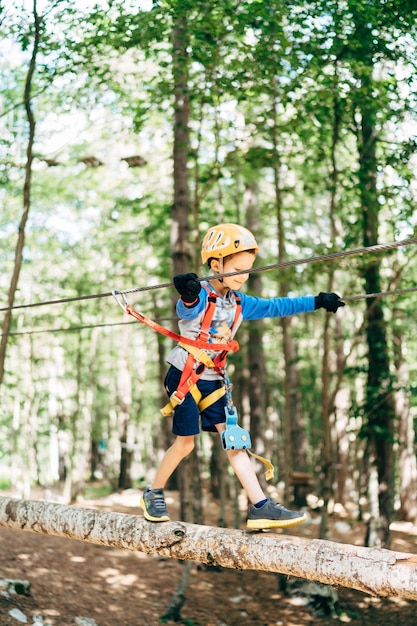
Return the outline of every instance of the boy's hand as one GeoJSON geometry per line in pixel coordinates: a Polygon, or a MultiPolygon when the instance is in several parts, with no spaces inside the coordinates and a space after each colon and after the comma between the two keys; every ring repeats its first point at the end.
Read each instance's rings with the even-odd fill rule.
{"type": "Polygon", "coordinates": [[[173,277],[174,286],[177,290],[181,296],[181,299],[186,303],[192,303],[196,300],[201,288],[201,284],[197,281],[198,277],[195,273],[187,273],[185,274],[180,274],[173,277]]]}
{"type": "Polygon", "coordinates": [[[315,297],[315,309],[324,308],[326,309],[326,311],[335,313],[339,307],[345,306],[345,302],[342,301],[340,297],[335,293],[328,293],[320,292],[318,296],[315,297]]]}

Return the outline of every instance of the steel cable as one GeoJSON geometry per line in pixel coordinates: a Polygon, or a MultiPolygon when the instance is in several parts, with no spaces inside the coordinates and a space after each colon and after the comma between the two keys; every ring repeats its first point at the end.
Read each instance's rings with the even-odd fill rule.
{"type": "MultiPolygon", "coordinates": [[[[344,251],[342,251],[300,259],[291,260],[264,266],[252,268],[248,270],[232,272],[207,276],[198,278],[199,282],[215,279],[245,274],[268,271],[275,269],[282,269],[307,264],[333,260],[356,255],[381,252],[406,246],[417,244],[417,238],[411,238],[401,241],[381,244],[344,251]]],[[[0,308],[0,312],[28,308],[87,300],[112,296],[114,292],[110,291],[105,293],[86,295],[45,301],[41,302],[9,306],[0,308]]],[[[119,294],[129,294],[165,288],[173,286],[173,282],[168,282],[155,285],[149,285],[145,287],[139,287],[123,290],[115,290],[119,294]]],[[[401,290],[398,292],[387,292],[384,294],[366,294],[346,297],[345,300],[355,300],[363,298],[376,297],[376,295],[386,295],[396,293],[406,293],[417,290],[413,288],[408,290],[401,290]]]]}

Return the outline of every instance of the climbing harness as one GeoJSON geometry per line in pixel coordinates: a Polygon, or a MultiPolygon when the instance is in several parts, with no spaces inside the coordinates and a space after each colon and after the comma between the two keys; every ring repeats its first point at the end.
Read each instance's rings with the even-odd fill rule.
{"type": "MultiPolygon", "coordinates": [[[[201,411],[209,406],[225,394],[224,386],[203,399],[196,385],[203,374],[206,367],[214,369],[221,374],[229,352],[236,352],[239,348],[238,342],[233,340],[227,344],[208,343],[211,322],[214,314],[217,296],[208,290],[208,305],[197,340],[182,336],[160,325],[134,309],[128,303],[124,294],[113,292],[115,299],[124,311],[142,323],[147,325],[154,330],[178,342],[179,345],[189,353],[177,388],[171,396],[167,405],[160,410],[165,417],[171,415],[175,407],[182,403],[188,393],[192,394],[201,411]],[[218,352],[212,360],[206,350],[218,352]]],[[[232,328],[235,324],[240,314],[240,299],[237,304],[236,313],[232,328]]]]}
{"type": "MultiPolygon", "coordinates": [[[[224,373],[229,347],[235,352],[240,348],[237,342],[233,340],[227,344],[217,344],[221,347],[216,350],[220,350],[212,360],[206,350],[212,351],[217,349],[212,347],[214,344],[208,342],[210,335],[210,329],[216,306],[217,295],[209,289],[205,284],[201,286],[207,291],[208,297],[208,304],[201,325],[197,340],[205,343],[205,348],[197,348],[186,343],[183,338],[178,344],[189,353],[181,377],[177,390],[171,395],[169,403],[161,411],[163,415],[170,415],[175,407],[183,401],[187,393],[195,386],[207,367],[214,370],[224,378],[224,373]]],[[[207,407],[225,394],[225,386],[209,395],[210,401],[206,398],[197,402],[200,410],[202,410],[201,405],[207,407]],[[204,401],[204,405],[200,404],[204,401]]],[[[241,313],[241,305],[240,298],[236,298],[236,310],[231,329],[231,334],[241,313]]]]}
{"type": "MultiPolygon", "coordinates": [[[[182,403],[187,393],[191,393],[201,412],[225,394],[225,386],[217,389],[202,400],[201,394],[197,387],[197,383],[207,368],[213,369],[223,376],[227,356],[229,352],[236,352],[239,348],[237,341],[233,340],[226,344],[211,343],[208,341],[210,334],[210,328],[216,305],[217,295],[204,286],[208,293],[208,304],[197,339],[193,339],[179,335],[149,319],[129,305],[124,294],[113,292],[116,301],[126,313],[160,333],[177,341],[179,346],[189,353],[177,388],[170,397],[168,404],[161,409],[161,413],[165,416],[171,415],[175,407],[182,403]],[[217,352],[216,356],[212,359],[206,350],[217,352]]],[[[240,298],[237,302],[236,311],[232,326],[232,331],[240,315],[241,309],[240,298]]]]}
{"type": "MultiPolygon", "coordinates": [[[[245,450],[252,456],[266,465],[267,469],[265,473],[266,479],[270,480],[274,474],[274,467],[271,461],[251,452],[251,440],[249,432],[238,425],[238,415],[232,399],[232,386],[229,378],[226,374],[226,360],[229,352],[236,352],[239,348],[237,341],[232,340],[227,344],[209,343],[210,329],[216,306],[217,294],[209,290],[206,285],[201,285],[208,292],[208,305],[205,312],[197,339],[192,339],[179,335],[148,318],[128,304],[125,294],[119,291],[112,292],[116,301],[123,311],[154,330],[177,341],[179,346],[189,353],[177,388],[171,395],[168,402],[161,410],[162,415],[166,417],[170,416],[176,407],[182,403],[188,393],[192,395],[201,413],[226,394],[225,414],[226,418],[226,429],[220,434],[223,450],[245,450]],[[214,369],[223,379],[224,384],[204,398],[197,385],[206,368],[214,369]],[[217,352],[213,359],[206,351],[217,352]]],[[[231,329],[232,336],[233,330],[241,313],[241,301],[236,295],[236,309],[231,329]]]]}

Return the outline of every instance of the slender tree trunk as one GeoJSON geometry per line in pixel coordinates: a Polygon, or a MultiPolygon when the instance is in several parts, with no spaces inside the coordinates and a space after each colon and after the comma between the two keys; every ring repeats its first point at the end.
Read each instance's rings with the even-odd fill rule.
{"type": "Polygon", "coordinates": [[[78,434],[81,412],[81,394],[83,343],[81,333],[78,336],[75,369],[75,379],[76,383],[75,400],[75,405],[70,417],[71,439],[70,464],[70,470],[67,475],[67,478],[64,485],[64,498],[66,502],[74,502],[78,493],[82,489],[84,475],[79,471],[78,440],[78,434]]]}
{"type": "Polygon", "coordinates": [[[333,473],[334,463],[331,431],[332,427],[330,419],[331,408],[329,405],[330,389],[329,391],[330,379],[329,365],[330,343],[330,320],[329,315],[326,315],[324,324],[323,339],[323,349],[321,373],[322,393],[322,401],[321,405],[322,415],[322,433],[323,433],[321,473],[321,493],[323,501],[323,505],[321,508],[321,520],[319,534],[320,539],[327,537],[328,525],[329,502],[332,495],[333,473]]]}
{"type": "Polygon", "coordinates": [[[171,247],[174,274],[190,271],[192,257],[189,242],[189,225],[190,203],[188,161],[189,143],[189,121],[190,111],[188,79],[188,67],[189,61],[187,49],[188,41],[188,29],[186,13],[186,4],[179,2],[178,16],[174,25],[172,38],[173,50],[174,108],[174,144],[173,151],[174,191],[174,200],[172,208],[171,247]]]}
{"type": "MultiPolygon", "coordinates": [[[[321,486],[323,505],[321,511],[321,521],[319,534],[320,538],[326,538],[328,530],[328,524],[329,502],[333,495],[333,485],[335,474],[335,458],[333,440],[334,425],[331,419],[334,409],[331,399],[330,379],[331,375],[331,340],[334,334],[334,326],[333,321],[329,314],[325,314],[323,334],[323,350],[321,368],[322,425],[323,441],[322,451],[321,486]]],[[[339,139],[340,117],[340,106],[337,94],[333,101],[333,121],[330,163],[330,173],[331,188],[329,214],[330,228],[330,241],[333,248],[335,246],[336,238],[336,229],[335,216],[338,187],[338,173],[336,157],[336,150],[339,139]]],[[[334,292],[334,270],[331,264],[328,269],[327,292],[334,292]]],[[[334,93],[338,94],[337,87],[337,68],[335,68],[334,87],[334,93]]]]}
{"type": "MultiPolygon", "coordinates": [[[[300,391],[301,387],[297,359],[296,346],[290,332],[291,318],[280,318],[283,340],[283,348],[285,368],[284,383],[284,444],[285,456],[284,463],[281,462],[280,467],[282,478],[285,483],[285,499],[289,501],[289,489],[291,481],[291,475],[294,470],[305,471],[307,463],[307,439],[304,424],[302,418],[301,395],[300,391]]],[[[273,166],[276,214],[277,218],[278,246],[278,260],[281,264],[286,258],[285,234],[281,182],[280,178],[281,172],[278,140],[276,99],[273,100],[274,125],[272,135],[274,155],[273,166]]],[[[294,485],[294,501],[297,506],[306,506],[306,491],[302,485],[294,485]]],[[[282,279],[279,286],[279,294],[284,297],[288,295],[289,288],[286,280],[282,279]]]]}
{"type": "MultiPolygon", "coordinates": [[[[263,346],[263,320],[250,321],[248,331],[249,335],[248,346],[248,358],[249,380],[248,390],[250,411],[250,430],[253,448],[257,453],[263,456],[267,454],[265,448],[266,412],[265,408],[266,376],[265,356],[263,346]]],[[[244,200],[247,226],[252,232],[257,233],[260,227],[258,206],[257,185],[247,183],[244,200]]],[[[254,294],[260,295],[262,291],[262,281],[260,273],[252,273],[249,278],[249,285],[254,294]]],[[[264,467],[258,471],[259,481],[265,488],[264,467]]]]}
{"type": "MultiPolygon", "coordinates": [[[[156,458],[159,458],[159,453],[161,449],[165,451],[173,444],[172,425],[172,420],[168,417],[161,417],[159,414],[160,420],[160,430],[154,430],[153,442],[156,453],[156,458]]],[[[160,408],[166,405],[168,398],[164,386],[164,382],[166,374],[167,366],[165,358],[165,339],[160,333],[156,333],[158,361],[158,375],[160,395],[159,400],[160,408]]],[[[178,489],[177,473],[174,473],[170,478],[167,485],[167,489],[174,490],[178,489]]],[[[157,321],[161,317],[161,312],[158,307],[157,301],[155,294],[151,294],[153,304],[154,316],[157,321]]]]}
{"type": "MultiPolygon", "coordinates": [[[[394,397],[382,300],[369,297],[366,301],[366,337],[368,353],[368,368],[366,388],[365,409],[366,420],[365,427],[368,448],[366,456],[369,466],[369,497],[373,507],[369,523],[374,529],[371,535],[378,538],[376,543],[389,548],[390,538],[389,526],[392,518],[394,494],[394,473],[393,448],[395,413],[394,397]],[[377,480],[372,480],[375,473],[377,480]],[[375,511],[378,504],[379,512],[375,511]]],[[[377,114],[383,113],[375,95],[374,68],[375,40],[372,23],[357,2],[349,3],[355,27],[355,40],[359,43],[355,53],[358,62],[351,67],[356,74],[358,90],[355,114],[358,118],[359,186],[363,227],[363,242],[366,247],[378,244],[379,208],[377,181],[377,125],[382,123],[377,114]]],[[[377,293],[381,292],[380,269],[380,259],[374,255],[363,268],[362,273],[367,293],[377,293]]]]}
{"type": "MultiPolygon", "coordinates": [[[[367,319],[366,334],[368,350],[368,368],[366,400],[367,430],[370,462],[375,464],[378,481],[379,520],[373,520],[377,526],[380,546],[388,548],[390,541],[389,525],[392,519],[394,491],[393,441],[394,435],[395,410],[386,333],[386,325],[383,312],[382,301],[369,297],[366,301],[367,311],[367,319]]],[[[371,246],[378,243],[379,208],[376,175],[377,170],[375,113],[372,107],[375,103],[367,104],[366,99],[362,98],[360,103],[361,125],[359,151],[359,170],[361,199],[363,222],[363,236],[364,246],[371,246]]],[[[363,271],[367,293],[377,293],[381,292],[380,277],[380,261],[376,258],[368,263],[363,271]]],[[[362,80],[366,94],[372,94],[372,79],[365,76],[362,80]]]]}
{"type": "Polygon", "coordinates": [[[96,387],[95,382],[97,344],[100,330],[96,328],[91,331],[90,343],[88,353],[90,358],[88,379],[85,384],[85,388],[83,391],[83,407],[82,411],[83,419],[82,463],[84,467],[83,476],[91,475],[91,469],[93,445],[93,407],[96,387]]]}
{"type": "Polygon", "coordinates": [[[181,610],[186,599],[185,593],[188,585],[190,575],[193,565],[193,561],[185,561],[183,564],[180,582],[171,600],[169,605],[161,617],[161,623],[172,622],[184,622],[181,617],[181,610]]]}
{"type": "MultiPolygon", "coordinates": [[[[188,77],[189,58],[187,49],[189,39],[187,17],[187,3],[179,1],[172,36],[174,93],[174,142],[173,155],[174,181],[174,200],[172,208],[171,249],[174,275],[190,271],[192,260],[189,242],[189,227],[190,203],[188,161],[189,143],[189,121],[190,111],[188,77]]],[[[179,477],[181,492],[181,515],[184,520],[192,521],[191,492],[192,472],[190,458],[186,458],[179,468],[179,477]]],[[[176,303],[177,295],[173,294],[176,303]]]]}
{"type": "MultiPolygon", "coordinates": [[[[358,466],[356,458],[356,454],[352,454],[350,446],[348,429],[349,419],[349,410],[351,409],[352,401],[349,388],[346,384],[340,389],[340,382],[341,378],[339,377],[335,387],[335,470],[336,492],[335,497],[337,502],[345,506],[347,497],[347,487],[351,488],[349,495],[354,491],[353,484],[353,478],[358,466]]],[[[344,345],[342,328],[343,326],[343,316],[336,316],[336,370],[339,374],[345,371],[347,358],[344,352],[344,345]]]]}
{"type": "Polygon", "coordinates": [[[417,523],[417,464],[415,438],[414,423],[413,416],[410,410],[410,382],[408,369],[404,354],[404,338],[401,332],[401,312],[394,308],[393,314],[394,328],[393,334],[394,346],[394,363],[397,376],[396,410],[399,427],[399,467],[400,501],[399,519],[417,523]]]}
{"type": "MultiPolygon", "coordinates": [[[[171,214],[172,218],[171,233],[171,250],[174,274],[189,272],[192,265],[192,257],[189,244],[189,230],[190,202],[188,165],[189,141],[189,125],[190,107],[188,77],[188,68],[189,64],[188,45],[189,41],[187,17],[189,3],[179,0],[176,6],[172,36],[172,64],[174,88],[174,145],[173,150],[174,190],[174,199],[171,214]]],[[[193,493],[192,477],[197,461],[193,464],[188,456],[181,464],[178,470],[179,485],[181,492],[181,518],[187,521],[193,521],[193,509],[192,502],[193,498],[201,499],[201,493],[193,493]]],[[[190,571],[190,564],[184,564],[182,579],[170,603],[167,613],[179,620],[190,571]]]]}
{"type": "MultiPolygon", "coordinates": [[[[31,93],[33,76],[36,68],[37,57],[41,36],[41,19],[37,12],[37,1],[33,0],[34,39],[32,52],[28,72],[26,76],[24,95],[24,105],[28,122],[29,129],[26,153],[25,176],[23,190],[23,210],[20,221],[18,231],[18,237],[15,252],[15,262],[9,287],[8,296],[8,307],[12,307],[14,303],[22,264],[23,252],[25,240],[25,230],[31,204],[31,185],[33,154],[33,147],[35,139],[35,134],[36,124],[34,115],[31,104],[31,93]]],[[[10,330],[12,318],[12,310],[7,310],[5,314],[2,326],[2,335],[0,339],[0,387],[4,378],[4,371],[8,338],[8,334],[10,330]]]]}
{"type": "Polygon", "coordinates": [[[218,527],[227,527],[226,514],[226,506],[230,503],[231,495],[231,484],[232,478],[228,473],[228,462],[226,454],[222,447],[220,437],[216,437],[213,442],[211,452],[209,465],[210,481],[210,493],[219,503],[218,527]]]}
{"type": "Polygon", "coordinates": [[[118,387],[119,417],[120,464],[119,468],[118,489],[127,489],[132,486],[131,475],[132,451],[129,447],[128,440],[128,432],[132,399],[132,389],[131,376],[126,358],[128,339],[128,326],[122,327],[121,338],[122,344],[120,348],[118,363],[117,381],[118,387]]]}

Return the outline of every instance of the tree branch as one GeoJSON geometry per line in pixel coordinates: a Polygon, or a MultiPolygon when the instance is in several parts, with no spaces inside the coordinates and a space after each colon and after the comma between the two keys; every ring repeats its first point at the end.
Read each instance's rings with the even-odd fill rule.
{"type": "Polygon", "coordinates": [[[241,530],[218,528],[181,522],[149,523],[139,516],[108,512],[98,510],[39,501],[31,501],[0,497],[0,526],[43,534],[58,536],[110,547],[114,547],[241,570],[254,570],[281,573],[333,585],[339,585],[377,596],[393,596],[417,600],[417,555],[380,549],[373,549],[328,541],[308,539],[271,533],[251,534],[241,530]]]}

